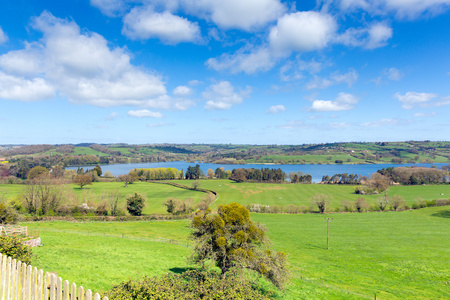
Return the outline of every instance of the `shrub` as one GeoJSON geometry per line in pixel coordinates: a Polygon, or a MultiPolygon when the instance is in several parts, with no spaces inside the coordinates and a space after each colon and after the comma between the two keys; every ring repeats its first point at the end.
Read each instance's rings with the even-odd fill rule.
{"type": "Polygon", "coordinates": [[[132,196],[127,197],[127,209],[130,214],[134,216],[140,216],[142,212],[144,205],[145,201],[144,197],[140,194],[136,193],[132,196]]]}
{"type": "Polygon", "coordinates": [[[9,223],[13,224],[17,222],[19,220],[19,216],[16,211],[12,208],[11,207],[7,207],[4,203],[0,203],[0,223],[9,223]]]}
{"type": "Polygon", "coordinates": [[[342,202],[343,210],[346,212],[353,212],[353,207],[351,202],[347,200],[343,200],[342,202]]]}
{"type": "Polygon", "coordinates": [[[181,274],[169,273],[164,275],[159,278],[155,277],[145,277],[139,280],[130,279],[121,283],[110,290],[106,296],[112,300],[146,299],[150,300],[155,299],[264,299],[270,299],[274,292],[263,292],[260,287],[248,280],[244,279],[236,274],[226,274],[223,278],[220,274],[211,271],[209,272],[193,270],[181,274]]]}
{"type": "Polygon", "coordinates": [[[301,209],[300,207],[292,204],[290,204],[286,206],[286,212],[290,214],[296,214],[300,213],[301,209]]]}
{"type": "Polygon", "coordinates": [[[361,197],[358,197],[354,202],[355,207],[358,212],[362,212],[364,210],[368,208],[368,205],[365,199],[361,197]]]}
{"type": "Polygon", "coordinates": [[[324,213],[328,205],[328,196],[324,194],[315,194],[312,199],[312,204],[315,204],[318,208],[320,213],[324,213]]]}
{"type": "Polygon", "coordinates": [[[108,214],[107,203],[105,202],[101,202],[97,207],[95,213],[96,215],[101,216],[107,216],[108,214]]]}
{"type": "Polygon", "coordinates": [[[6,236],[2,235],[0,238],[0,253],[9,256],[13,259],[20,260],[20,261],[29,265],[32,261],[32,252],[30,247],[26,245],[22,244],[22,240],[20,237],[10,236],[6,236]]]}

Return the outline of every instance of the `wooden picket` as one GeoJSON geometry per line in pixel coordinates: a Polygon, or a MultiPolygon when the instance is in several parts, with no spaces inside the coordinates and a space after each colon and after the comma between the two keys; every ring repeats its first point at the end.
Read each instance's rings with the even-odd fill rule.
{"type": "Polygon", "coordinates": [[[63,281],[60,277],[48,272],[44,274],[43,270],[39,270],[36,268],[1,254],[0,261],[0,300],[108,300],[107,296],[102,298],[98,293],[92,294],[91,290],[84,290],[82,286],[78,287],[74,282],[70,285],[67,280],[63,281]]]}

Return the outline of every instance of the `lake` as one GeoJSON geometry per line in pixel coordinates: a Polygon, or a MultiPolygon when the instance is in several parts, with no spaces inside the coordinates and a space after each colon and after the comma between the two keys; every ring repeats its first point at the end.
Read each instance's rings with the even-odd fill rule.
{"type": "MultiPolygon", "coordinates": [[[[282,165],[276,164],[255,164],[233,165],[222,164],[202,163],[198,163],[201,169],[206,176],[208,169],[214,169],[224,167],[225,170],[232,170],[238,168],[252,168],[259,169],[263,168],[276,169],[281,168],[287,175],[291,172],[296,172],[300,171],[306,174],[311,174],[313,182],[319,182],[322,180],[322,176],[346,173],[351,174],[357,174],[363,176],[369,176],[373,173],[383,168],[407,166],[417,166],[430,167],[433,165],[441,167],[449,163],[423,164],[366,164],[362,165],[356,164],[329,164],[331,165],[323,164],[307,164],[303,165],[295,164],[286,164],[282,165]]],[[[103,172],[110,171],[113,175],[118,176],[123,174],[127,174],[130,170],[137,168],[167,168],[169,167],[186,171],[189,166],[195,166],[197,163],[190,163],[182,161],[176,161],[174,162],[142,163],[130,164],[122,164],[100,165],[103,172]]],[[[81,166],[84,170],[94,168],[94,166],[81,166]]],[[[70,170],[77,170],[78,167],[66,167],[70,170]]]]}

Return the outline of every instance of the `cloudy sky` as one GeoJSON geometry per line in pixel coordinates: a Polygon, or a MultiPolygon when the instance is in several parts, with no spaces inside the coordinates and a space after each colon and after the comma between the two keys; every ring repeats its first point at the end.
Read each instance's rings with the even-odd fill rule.
{"type": "Polygon", "coordinates": [[[87,142],[108,143],[206,143],[293,144],[353,141],[450,140],[450,0],[339,0],[335,1],[223,0],[79,0],[66,1],[46,0],[0,0],[0,144],[73,143],[87,142]]]}

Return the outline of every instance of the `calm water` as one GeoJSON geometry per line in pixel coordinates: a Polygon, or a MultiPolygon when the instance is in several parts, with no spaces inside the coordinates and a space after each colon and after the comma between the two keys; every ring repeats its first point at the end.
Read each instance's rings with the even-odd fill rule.
{"type": "MultiPolygon", "coordinates": [[[[346,173],[351,174],[357,174],[363,176],[369,176],[373,173],[383,168],[406,166],[420,166],[429,167],[433,165],[437,166],[439,168],[449,163],[423,164],[391,164],[345,165],[328,165],[324,164],[320,165],[316,164],[312,165],[311,164],[299,165],[286,164],[282,165],[274,164],[267,165],[257,164],[232,165],[205,163],[198,163],[202,171],[206,174],[208,169],[214,169],[224,167],[225,170],[232,170],[238,168],[253,168],[258,169],[265,168],[276,169],[280,168],[287,174],[300,171],[306,174],[311,174],[314,182],[321,182],[322,176],[346,173]]],[[[188,166],[195,166],[197,163],[189,163],[182,161],[178,161],[174,162],[147,163],[125,164],[101,165],[103,173],[109,171],[116,176],[123,174],[127,174],[130,170],[137,168],[165,168],[169,167],[184,170],[185,174],[188,166]]],[[[95,166],[81,166],[85,169],[91,169],[95,166]]],[[[67,169],[75,170],[79,167],[68,167],[67,169]]]]}

